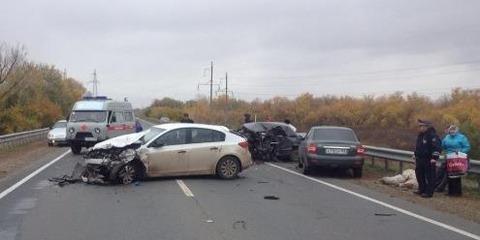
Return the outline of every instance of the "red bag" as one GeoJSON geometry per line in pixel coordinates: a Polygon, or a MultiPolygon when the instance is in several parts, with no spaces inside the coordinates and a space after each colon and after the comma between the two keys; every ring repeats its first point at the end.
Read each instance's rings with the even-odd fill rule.
{"type": "Polygon", "coordinates": [[[447,175],[450,177],[454,177],[463,176],[467,174],[468,166],[468,155],[464,153],[459,152],[457,153],[450,153],[446,155],[446,161],[447,175]]]}

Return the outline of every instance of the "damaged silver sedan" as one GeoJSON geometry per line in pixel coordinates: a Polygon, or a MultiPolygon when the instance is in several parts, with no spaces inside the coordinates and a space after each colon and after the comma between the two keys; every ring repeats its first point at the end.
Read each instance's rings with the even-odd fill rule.
{"type": "Polygon", "coordinates": [[[175,176],[188,175],[216,175],[224,179],[236,178],[239,173],[253,164],[246,139],[229,131],[226,127],[212,125],[173,123],[155,126],[145,131],[113,138],[97,144],[88,150],[84,157],[86,167],[82,175],[82,181],[89,183],[103,183],[108,182],[128,184],[146,177],[175,176]]]}

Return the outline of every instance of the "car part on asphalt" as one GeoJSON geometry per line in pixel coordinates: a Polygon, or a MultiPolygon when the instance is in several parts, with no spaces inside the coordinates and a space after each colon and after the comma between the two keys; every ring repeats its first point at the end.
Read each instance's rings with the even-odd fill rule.
{"type": "Polygon", "coordinates": [[[49,181],[57,183],[60,187],[62,187],[66,185],[75,183],[83,181],[82,180],[81,175],[82,177],[84,170],[85,172],[85,166],[79,163],[78,162],[75,166],[73,171],[71,175],[64,175],[60,177],[55,177],[49,178],[49,181]]]}
{"type": "Polygon", "coordinates": [[[267,195],[269,196],[264,196],[264,199],[269,200],[279,200],[280,198],[276,196],[272,195],[267,195]]]}

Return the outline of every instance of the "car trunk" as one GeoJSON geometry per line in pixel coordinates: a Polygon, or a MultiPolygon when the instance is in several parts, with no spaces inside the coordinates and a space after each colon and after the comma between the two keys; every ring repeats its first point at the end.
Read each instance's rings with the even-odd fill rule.
{"type": "Polygon", "coordinates": [[[311,143],[310,142],[309,147],[313,145],[317,147],[316,148],[315,154],[319,155],[334,156],[356,156],[357,154],[357,148],[360,144],[357,142],[340,142],[338,141],[334,142],[316,141],[311,143]]]}

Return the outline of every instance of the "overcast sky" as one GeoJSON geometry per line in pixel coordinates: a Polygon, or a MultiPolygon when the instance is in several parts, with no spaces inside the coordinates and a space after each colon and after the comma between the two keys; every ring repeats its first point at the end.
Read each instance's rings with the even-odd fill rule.
{"type": "Polygon", "coordinates": [[[475,88],[480,86],[480,0],[449,1],[435,0],[415,0],[393,1],[383,0],[277,1],[244,0],[240,1],[158,0],[141,1],[97,0],[17,0],[2,2],[2,23],[0,27],[0,41],[24,44],[28,50],[28,56],[35,61],[52,64],[61,69],[66,68],[68,75],[79,80],[89,89],[93,70],[97,69],[100,94],[120,99],[126,96],[138,107],[146,106],[155,98],[170,97],[185,100],[208,94],[208,87],[197,84],[209,82],[209,73],[205,71],[214,60],[214,80],[224,84],[224,74],[228,71],[230,87],[236,97],[250,100],[257,97],[263,99],[276,95],[293,97],[307,91],[317,95],[380,95],[397,91],[416,92],[435,97],[447,92],[453,87],[475,88]]]}

